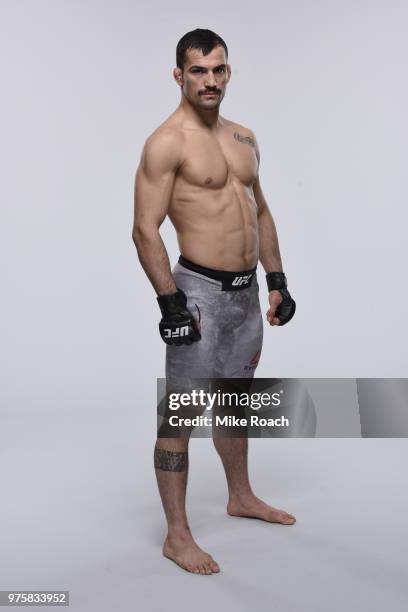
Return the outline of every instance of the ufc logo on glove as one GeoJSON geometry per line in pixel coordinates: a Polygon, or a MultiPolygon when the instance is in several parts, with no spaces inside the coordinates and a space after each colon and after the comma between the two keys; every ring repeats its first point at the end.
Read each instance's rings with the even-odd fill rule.
{"type": "Polygon", "coordinates": [[[168,328],[164,329],[164,334],[166,338],[177,338],[183,336],[187,336],[189,332],[189,329],[187,325],[179,328],[177,328],[173,330],[168,328]]]}

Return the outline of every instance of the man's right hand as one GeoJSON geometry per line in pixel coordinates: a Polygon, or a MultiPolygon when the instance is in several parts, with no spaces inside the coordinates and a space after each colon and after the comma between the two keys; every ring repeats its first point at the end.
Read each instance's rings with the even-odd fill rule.
{"type": "Polygon", "coordinates": [[[157,299],[162,313],[162,318],[159,324],[159,328],[161,336],[165,343],[171,345],[189,345],[201,339],[201,334],[196,320],[187,307],[187,298],[185,294],[181,289],[177,289],[176,293],[165,295],[159,295],[157,299]]]}

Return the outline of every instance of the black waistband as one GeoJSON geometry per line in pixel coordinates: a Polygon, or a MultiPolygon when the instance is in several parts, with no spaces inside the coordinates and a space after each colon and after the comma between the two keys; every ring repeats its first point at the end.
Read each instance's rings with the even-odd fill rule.
{"type": "Polygon", "coordinates": [[[250,287],[256,272],[257,266],[249,270],[233,272],[213,269],[201,266],[192,262],[181,255],[180,256],[178,262],[184,267],[198,273],[218,281],[222,282],[222,290],[241,290],[250,287]]]}

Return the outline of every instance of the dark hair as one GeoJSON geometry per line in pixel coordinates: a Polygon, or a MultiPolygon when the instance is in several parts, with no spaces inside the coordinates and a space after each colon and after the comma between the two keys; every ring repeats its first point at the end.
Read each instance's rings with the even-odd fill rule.
{"type": "Polygon", "coordinates": [[[183,70],[186,58],[186,51],[189,49],[194,49],[201,50],[204,56],[208,54],[218,45],[222,46],[225,50],[228,59],[228,50],[226,44],[222,38],[211,30],[198,28],[185,34],[178,42],[176,50],[176,63],[179,68],[183,70]]]}

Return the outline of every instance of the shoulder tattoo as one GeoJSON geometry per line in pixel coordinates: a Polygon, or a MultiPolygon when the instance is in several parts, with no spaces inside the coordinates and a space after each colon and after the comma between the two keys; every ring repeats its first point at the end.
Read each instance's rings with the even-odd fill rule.
{"type": "Polygon", "coordinates": [[[247,136],[243,136],[237,132],[234,132],[234,138],[238,141],[242,143],[247,144],[255,148],[255,143],[253,138],[247,136]]]}

